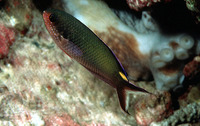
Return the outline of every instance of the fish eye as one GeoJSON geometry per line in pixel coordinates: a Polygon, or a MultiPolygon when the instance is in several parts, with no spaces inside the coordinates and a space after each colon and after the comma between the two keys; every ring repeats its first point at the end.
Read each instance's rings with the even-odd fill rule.
{"type": "Polygon", "coordinates": [[[55,14],[51,14],[49,17],[49,19],[51,22],[55,22],[57,18],[55,14]]]}

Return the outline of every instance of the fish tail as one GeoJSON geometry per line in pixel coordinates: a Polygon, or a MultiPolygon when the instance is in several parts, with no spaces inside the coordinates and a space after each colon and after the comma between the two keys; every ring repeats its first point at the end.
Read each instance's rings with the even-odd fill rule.
{"type": "Polygon", "coordinates": [[[128,103],[129,101],[127,99],[127,94],[126,92],[127,90],[132,91],[138,91],[146,93],[150,93],[144,89],[141,88],[136,86],[136,85],[133,84],[127,81],[124,81],[122,85],[122,86],[117,87],[117,92],[121,108],[128,114],[130,115],[128,112],[128,103]]]}

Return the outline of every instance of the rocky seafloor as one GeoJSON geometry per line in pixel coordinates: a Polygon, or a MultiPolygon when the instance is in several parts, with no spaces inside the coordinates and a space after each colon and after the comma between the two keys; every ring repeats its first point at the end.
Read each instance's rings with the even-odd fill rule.
{"type": "Polygon", "coordinates": [[[28,125],[38,126],[135,126],[139,125],[144,126],[173,126],[177,125],[184,126],[196,126],[200,125],[200,87],[199,83],[200,63],[200,43],[199,8],[200,2],[197,0],[114,0],[44,0],[39,1],[35,0],[0,0],[0,103],[0,125],[4,126],[30,126],[28,125]],[[115,89],[97,78],[78,63],[69,57],[57,47],[47,31],[42,16],[42,11],[48,8],[56,8],[68,12],[86,25],[94,32],[110,47],[124,67],[128,74],[131,82],[147,90],[152,93],[151,95],[137,92],[132,92],[129,96],[129,111],[130,115],[126,114],[120,107],[115,89]]]}

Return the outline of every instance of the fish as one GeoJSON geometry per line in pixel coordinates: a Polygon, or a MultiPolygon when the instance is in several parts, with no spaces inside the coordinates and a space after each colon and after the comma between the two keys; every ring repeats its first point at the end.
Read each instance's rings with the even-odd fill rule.
{"type": "Polygon", "coordinates": [[[43,12],[43,19],[47,30],[54,41],[60,49],[64,52],[70,57],[78,62],[93,74],[97,77],[116,89],[118,96],[119,102],[121,107],[125,112],[129,114],[128,112],[127,91],[138,91],[148,93],[150,93],[144,89],[137,86],[129,82],[128,76],[123,67],[115,55],[109,47],[94,33],[85,25],[80,21],[68,13],[64,11],[56,9],[48,9],[43,12]]]}

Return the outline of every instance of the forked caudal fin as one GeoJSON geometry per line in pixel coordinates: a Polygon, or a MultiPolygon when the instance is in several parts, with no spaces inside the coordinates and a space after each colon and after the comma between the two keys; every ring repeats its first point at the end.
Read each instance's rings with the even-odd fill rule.
{"type": "Polygon", "coordinates": [[[127,82],[129,81],[123,81],[125,82],[118,87],[117,88],[117,92],[121,108],[128,114],[129,114],[128,111],[128,102],[126,101],[127,97],[127,95],[126,90],[133,91],[138,91],[142,92],[149,93],[149,92],[141,88],[134,85],[134,84],[127,82]]]}

